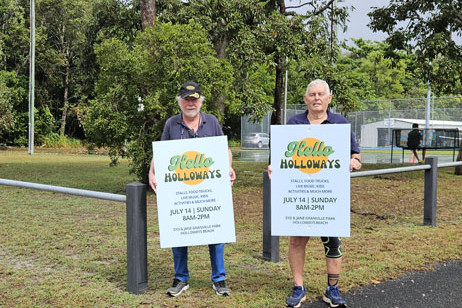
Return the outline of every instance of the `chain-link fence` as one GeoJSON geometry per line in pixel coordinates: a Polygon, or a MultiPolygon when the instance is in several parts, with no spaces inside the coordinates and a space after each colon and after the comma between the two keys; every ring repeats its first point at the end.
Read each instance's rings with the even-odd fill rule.
{"type": "MultiPolygon", "coordinates": [[[[241,117],[241,147],[244,149],[259,148],[269,148],[266,146],[262,143],[261,137],[266,138],[265,135],[269,135],[270,131],[271,119],[271,112],[268,112],[264,118],[258,123],[253,123],[249,121],[250,117],[247,115],[241,117]],[[261,147],[258,145],[262,144],[264,145],[261,147]],[[263,136],[260,134],[265,134],[263,136]]],[[[296,114],[304,112],[306,110],[306,106],[303,104],[299,104],[297,105],[288,105],[282,112],[282,122],[284,123],[292,116],[296,114]],[[283,114],[286,113],[286,116],[283,114]]]]}
{"type": "MultiPolygon", "coordinates": [[[[419,109],[417,110],[402,110],[380,111],[366,111],[352,112],[348,113],[347,117],[351,124],[351,128],[362,147],[389,146],[391,143],[391,130],[394,128],[407,128],[411,127],[412,123],[418,123],[420,127],[425,128],[425,109],[419,109]],[[373,133],[376,134],[377,144],[365,143],[369,136],[364,135],[373,133]],[[367,129],[367,125],[370,125],[374,132],[367,129]]],[[[433,109],[429,124],[434,128],[457,128],[462,131],[462,108],[445,108],[443,109],[433,109]]]]}
{"type": "MultiPolygon", "coordinates": [[[[412,124],[417,122],[421,128],[425,128],[426,111],[425,107],[427,103],[427,98],[414,98],[410,99],[397,99],[370,101],[366,101],[360,102],[364,111],[350,112],[346,115],[351,124],[351,128],[355,135],[358,142],[361,147],[384,147],[391,145],[391,132],[393,128],[410,128],[412,124]],[[383,110],[372,110],[375,108],[380,108],[383,110]],[[371,127],[367,127],[368,123],[371,127]]],[[[430,128],[457,128],[462,132],[462,97],[439,97],[430,99],[430,128]]],[[[270,128],[271,112],[269,112],[260,123],[250,123],[248,115],[241,118],[241,144],[243,148],[257,148],[258,143],[254,144],[248,142],[249,136],[255,133],[262,133],[269,134],[270,128]]],[[[283,123],[293,115],[306,111],[306,105],[300,104],[298,105],[287,105],[286,109],[282,111],[282,121],[283,123]]]]}

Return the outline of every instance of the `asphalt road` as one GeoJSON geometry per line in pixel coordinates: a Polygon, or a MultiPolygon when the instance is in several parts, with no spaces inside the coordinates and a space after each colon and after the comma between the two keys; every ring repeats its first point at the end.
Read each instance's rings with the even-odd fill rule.
{"type": "MultiPolygon", "coordinates": [[[[347,303],[349,308],[397,308],[420,307],[425,308],[454,307],[462,307],[462,260],[437,263],[432,270],[407,273],[394,280],[387,281],[374,285],[370,285],[344,293],[344,297],[347,303]]],[[[321,300],[309,303],[307,302],[303,303],[302,307],[307,308],[325,308],[330,306],[321,300]]]]}

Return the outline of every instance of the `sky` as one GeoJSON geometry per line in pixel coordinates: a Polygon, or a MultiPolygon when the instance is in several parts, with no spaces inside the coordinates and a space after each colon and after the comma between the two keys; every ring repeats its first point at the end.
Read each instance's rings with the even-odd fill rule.
{"type": "MultiPolygon", "coordinates": [[[[353,11],[349,10],[349,17],[347,23],[348,28],[345,33],[339,28],[338,33],[338,37],[340,41],[352,38],[361,38],[373,41],[383,41],[388,36],[382,32],[374,32],[366,25],[371,21],[367,14],[372,11],[371,7],[386,7],[390,2],[390,0],[337,0],[337,6],[349,7],[353,6],[355,8],[353,11]]],[[[295,6],[307,1],[293,0],[286,0],[286,6],[295,6]]],[[[304,13],[308,7],[306,6],[299,9],[294,10],[300,13],[304,13]]]]}
{"type": "Polygon", "coordinates": [[[373,10],[372,7],[384,7],[389,4],[390,0],[375,0],[371,1],[363,0],[343,0],[342,2],[338,2],[338,6],[353,6],[356,8],[348,14],[350,14],[349,20],[347,23],[348,28],[346,33],[343,33],[339,28],[338,35],[339,40],[347,40],[351,38],[362,38],[367,40],[376,41],[382,41],[387,38],[387,34],[383,32],[374,32],[366,25],[370,22],[370,18],[367,14],[373,10]]]}
{"type": "MultiPolygon", "coordinates": [[[[391,0],[338,0],[338,6],[355,6],[354,10],[349,12],[349,20],[347,23],[348,28],[344,34],[339,28],[338,35],[339,41],[348,40],[351,38],[361,38],[373,41],[382,41],[386,39],[388,35],[382,31],[374,32],[366,25],[371,21],[367,14],[373,10],[372,7],[376,7],[379,8],[388,6],[391,0]]],[[[458,45],[462,44],[462,37],[453,35],[453,39],[458,45]]],[[[352,42],[348,45],[353,45],[352,42]]]]}

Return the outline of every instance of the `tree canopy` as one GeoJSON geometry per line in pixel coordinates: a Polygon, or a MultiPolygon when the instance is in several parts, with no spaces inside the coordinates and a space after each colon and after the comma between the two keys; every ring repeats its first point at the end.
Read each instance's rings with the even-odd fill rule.
{"type": "MultiPolygon", "coordinates": [[[[335,37],[335,28],[345,26],[350,8],[336,6],[335,0],[292,1],[290,5],[283,0],[189,0],[36,0],[36,49],[35,140],[38,146],[47,138],[68,136],[81,139],[89,144],[107,147],[114,162],[121,156],[131,157],[134,172],[144,179],[150,157],[150,141],[159,139],[166,118],[179,111],[175,99],[179,85],[190,79],[200,83],[206,98],[204,109],[216,115],[230,139],[240,139],[240,116],[248,114],[253,121],[261,120],[269,111],[273,112],[272,123],[280,123],[284,75],[288,72],[288,104],[300,104],[308,81],[317,78],[326,79],[334,93],[333,104],[338,112],[345,113],[363,108],[360,101],[421,96],[425,94],[428,79],[437,95],[461,94],[461,46],[456,44],[454,39],[461,36],[461,1],[392,0],[387,7],[374,9],[370,28],[387,32],[391,36],[384,42],[355,41],[353,46],[342,45],[335,37]]],[[[0,143],[19,146],[27,145],[28,115],[29,0],[3,0],[0,4],[0,143]]],[[[386,107],[378,103],[373,107],[380,110],[386,107]]]]}
{"type": "Polygon", "coordinates": [[[377,8],[369,14],[371,18],[370,27],[376,31],[383,31],[389,35],[386,41],[389,45],[389,56],[393,57],[393,52],[397,50],[405,50],[414,54],[421,68],[421,78],[430,80],[438,94],[450,92],[461,94],[462,88],[460,79],[462,70],[462,46],[455,41],[455,37],[462,38],[462,2],[455,0],[392,0],[388,6],[381,8],[377,8]]]}
{"type": "Polygon", "coordinates": [[[202,95],[206,97],[203,108],[205,111],[217,114],[221,119],[224,115],[217,112],[217,101],[211,99],[213,92],[220,92],[227,96],[232,82],[232,70],[230,64],[224,59],[219,59],[214,56],[214,50],[203,29],[193,22],[186,25],[175,25],[159,22],[139,33],[132,47],[115,38],[105,40],[96,46],[96,53],[100,70],[99,80],[96,85],[96,98],[80,109],[81,118],[88,138],[98,146],[108,147],[114,163],[119,156],[128,156],[132,161],[133,171],[141,178],[146,180],[151,154],[151,142],[160,139],[164,124],[167,118],[179,112],[179,107],[175,99],[182,83],[193,80],[201,84],[202,95]]]}

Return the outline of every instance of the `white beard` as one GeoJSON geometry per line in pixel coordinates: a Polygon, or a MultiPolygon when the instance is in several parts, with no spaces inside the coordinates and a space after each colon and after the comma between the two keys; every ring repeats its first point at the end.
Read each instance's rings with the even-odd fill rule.
{"type": "Polygon", "coordinates": [[[200,111],[200,107],[196,109],[191,109],[189,110],[185,108],[186,109],[182,110],[184,115],[189,118],[193,118],[197,116],[198,115],[200,111]]]}

